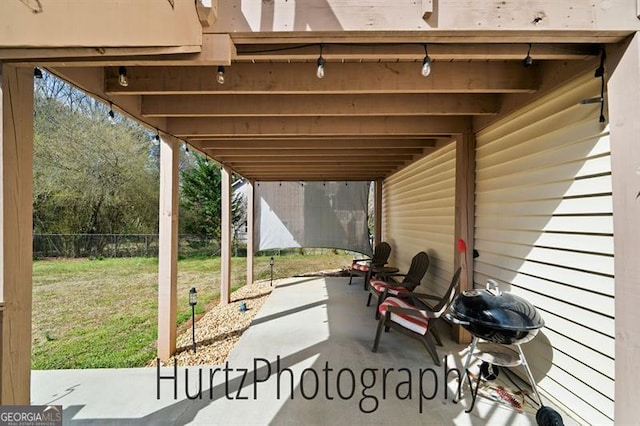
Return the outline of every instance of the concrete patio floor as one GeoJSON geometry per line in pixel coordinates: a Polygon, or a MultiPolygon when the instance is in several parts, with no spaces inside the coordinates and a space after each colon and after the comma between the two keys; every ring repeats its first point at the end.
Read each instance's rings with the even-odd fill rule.
{"type": "MultiPolygon", "coordinates": [[[[457,384],[457,375],[452,372],[445,383],[444,367],[437,367],[420,342],[393,331],[383,334],[378,353],[370,352],[377,324],[374,318],[374,308],[365,306],[366,296],[360,279],[349,287],[345,278],[304,277],[280,280],[276,288],[232,352],[226,365],[199,367],[162,368],[159,375],[156,368],[32,371],[32,405],[63,405],[64,425],[213,424],[237,425],[257,424],[353,424],[384,425],[394,424],[525,425],[536,424],[534,415],[524,413],[486,398],[478,398],[470,414],[464,412],[471,404],[470,392],[457,404],[452,401],[457,384]]],[[[438,353],[447,360],[448,367],[461,369],[461,358],[466,348],[447,340],[438,353]]],[[[563,414],[565,424],[576,424],[567,415],[563,414]]],[[[445,324],[440,335],[446,338],[445,324]]]]}

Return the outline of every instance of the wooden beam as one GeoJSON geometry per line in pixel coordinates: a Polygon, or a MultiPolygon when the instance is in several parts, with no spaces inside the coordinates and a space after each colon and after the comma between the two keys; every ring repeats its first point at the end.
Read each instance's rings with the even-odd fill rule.
{"type": "Polygon", "coordinates": [[[255,201],[254,186],[255,182],[252,180],[247,181],[247,204],[246,208],[247,224],[247,255],[246,259],[247,265],[247,269],[246,273],[247,277],[247,284],[252,284],[254,281],[254,264],[255,242],[254,236],[255,224],[255,213],[254,215],[255,201]]]}
{"type": "Polygon", "coordinates": [[[382,179],[389,174],[384,173],[378,173],[374,171],[367,173],[348,173],[350,172],[340,173],[312,172],[302,174],[297,172],[293,174],[283,171],[280,173],[259,173],[242,176],[253,179],[257,181],[341,181],[357,181],[382,179]]]}
{"type": "Polygon", "coordinates": [[[92,46],[101,47],[168,46],[201,45],[202,29],[195,12],[193,0],[175,0],[171,1],[141,0],[121,2],[110,0],[93,0],[89,2],[70,0],[57,0],[55,1],[0,1],[0,14],[3,24],[0,28],[0,42],[3,47],[80,47],[92,46]]]}
{"type": "Polygon", "coordinates": [[[364,148],[367,149],[387,149],[410,148],[432,148],[436,146],[435,139],[374,139],[360,140],[356,139],[302,140],[297,140],[293,139],[287,140],[243,140],[229,139],[227,140],[196,140],[195,144],[202,149],[242,149],[246,150],[267,149],[277,149],[281,150],[296,149],[298,150],[307,149],[329,148],[334,150],[364,148]]]}
{"type": "Polygon", "coordinates": [[[117,67],[107,68],[105,72],[106,93],[135,95],[152,94],[213,94],[217,93],[236,94],[325,94],[358,93],[476,93],[532,92],[537,89],[537,63],[525,69],[520,62],[434,62],[429,77],[423,77],[420,72],[420,63],[330,63],[325,64],[325,78],[317,79],[315,71],[315,63],[235,63],[225,70],[225,84],[217,84],[215,67],[135,67],[128,72],[129,84],[126,88],[119,85],[117,67]]]}
{"type": "Polygon", "coordinates": [[[32,318],[32,241],[33,137],[33,70],[0,64],[0,303],[4,304],[0,315],[0,405],[30,405],[32,318]]]}
{"type": "Polygon", "coordinates": [[[334,149],[299,149],[287,148],[286,150],[276,149],[257,149],[253,151],[246,149],[222,149],[206,150],[212,157],[234,161],[251,160],[255,158],[271,161],[280,159],[283,155],[289,157],[301,157],[311,159],[314,157],[329,157],[335,159],[354,161],[390,159],[393,160],[410,160],[413,156],[422,154],[425,150],[411,148],[366,150],[364,149],[342,149],[337,151],[334,149]]]}
{"type": "Polygon", "coordinates": [[[167,360],[175,353],[177,332],[177,280],[178,240],[179,186],[179,176],[178,178],[180,141],[166,134],[162,134],[160,145],[160,161],[159,232],[158,275],[158,334],[157,345],[158,357],[163,360],[167,360]]]}
{"type": "Polygon", "coordinates": [[[232,168],[238,173],[262,173],[279,172],[285,167],[290,174],[294,172],[298,173],[315,172],[315,171],[329,173],[338,172],[342,173],[346,171],[353,172],[370,172],[372,169],[383,173],[394,170],[399,166],[398,164],[386,165],[365,165],[357,166],[353,165],[345,166],[327,166],[321,167],[312,165],[304,167],[292,165],[288,166],[284,165],[276,167],[256,166],[249,165],[245,166],[236,164],[232,164],[232,168]]]}
{"type": "Polygon", "coordinates": [[[221,265],[220,304],[226,304],[230,303],[231,279],[231,257],[232,249],[231,244],[232,240],[231,229],[231,204],[232,194],[231,179],[232,171],[227,167],[222,167],[221,172],[221,184],[222,188],[221,205],[221,265]]]}
{"type": "Polygon", "coordinates": [[[427,115],[495,115],[499,109],[499,95],[473,94],[391,94],[387,95],[347,94],[330,96],[322,95],[262,95],[235,96],[220,95],[184,96],[179,95],[159,96],[143,96],[141,111],[144,117],[223,117],[246,116],[362,116],[427,115]]]}
{"type": "Polygon", "coordinates": [[[613,200],[615,291],[615,424],[630,424],[636,422],[640,414],[640,406],[637,402],[640,397],[640,388],[637,384],[640,379],[640,371],[637,367],[637,362],[640,356],[640,336],[638,332],[640,297],[638,290],[638,278],[640,274],[640,219],[640,122],[637,115],[640,108],[640,33],[636,33],[630,40],[614,52],[608,52],[609,60],[605,67],[610,76],[607,86],[607,94],[610,132],[613,200]]]}
{"type": "MultiPolygon", "coordinates": [[[[330,155],[335,157],[335,151],[333,148],[321,149],[305,149],[299,150],[294,148],[284,149],[275,148],[269,149],[264,148],[251,150],[247,149],[237,149],[233,148],[225,149],[216,149],[206,148],[205,151],[216,157],[241,157],[245,156],[254,157],[267,157],[294,156],[309,157],[330,155]]],[[[359,162],[361,157],[369,157],[395,155],[415,155],[423,152],[423,148],[396,148],[392,149],[341,149],[338,151],[340,156],[337,160],[350,160],[354,162],[359,162]]]]}
{"type": "Polygon", "coordinates": [[[235,55],[235,48],[228,34],[208,34],[203,36],[203,45],[193,46],[163,47],[97,48],[20,49],[0,49],[0,58],[5,57],[14,61],[19,61],[21,65],[49,67],[83,67],[156,66],[207,66],[230,65],[232,59],[235,55]]]}
{"type": "Polygon", "coordinates": [[[395,155],[389,154],[385,157],[376,159],[372,157],[361,156],[360,158],[354,161],[353,160],[341,161],[340,156],[332,155],[310,157],[298,156],[293,156],[284,154],[278,157],[248,156],[239,157],[229,156],[215,156],[216,159],[230,165],[245,164],[250,164],[254,165],[263,164],[273,164],[278,165],[285,164],[308,163],[312,164],[321,163],[328,165],[340,163],[350,165],[355,163],[370,164],[377,162],[384,164],[399,162],[412,159],[414,155],[395,155]]]}
{"type": "Polygon", "coordinates": [[[32,65],[47,66],[63,66],[67,63],[63,58],[68,59],[73,58],[99,61],[103,58],[113,58],[117,57],[127,61],[126,57],[135,56],[156,56],[160,57],[168,55],[179,55],[199,53],[202,49],[201,45],[185,46],[149,47],[104,47],[100,48],[84,47],[56,47],[48,48],[44,47],[32,48],[0,48],[0,59],[6,60],[19,61],[20,64],[32,65]]]}
{"type": "Polygon", "coordinates": [[[397,135],[426,136],[445,136],[454,133],[459,133],[470,127],[470,120],[464,116],[428,117],[363,117],[358,120],[348,117],[255,117],[250,119],[236,118],[169,118],[167,124],[171,133],[179,137],[205,136],[207,137],[216,136],[228,138],[236,136],[250,137],[259,135],[263,136],[308,136],[313,137],[356,136],[361,139],[369,135],[379,135],[384,134],[393,137],[397,135]]]}
{"type": "MultiPolygon", "coordinates": [[[[466,242],[467,251],[463,255],[457,252],[457,241],[453,241],[454,261],[454,269],[462,266],[463,270],[460,279],[460,292],[465,291],[473,288],[473,256],[474,238],[475,162],[475,138],[473,133],[467,132],[456,136],[456,164],[455,193],[455,239],[461,238],[466,242]]],[[[469,343],[471,339],[471,334],[457,324],[452,328],[454,340],[459,343],[469,343]]]]}
{"type": "Polygon", "coordinates": [[[434,44],[488,44],[501,43],[524,44],[532,43],[537,44],[571,44],[594,43],[599,44],[618,43],[630,35],[633,29],[623,29],[619,26],[605,31],[582,29],[577,30],[535,29],[530,30],[497,28],[491,29],[448,29],[440,28],[436,31],[424,31],[412,29],[391,31],[366,29],[365,31],[353,31],[342,28],[336,31],[325,32],[314,29],[313,31],[289,31],[278,33],[267,33],[269,38],[265,40],[265,32],[244,32],[204,29],[208,33],[227,33],[232,34],[235,45],[254,44],[311,44],[315,45],[324,44],[388,44],[392,43],[421,45],[425,43],[434,44]]]}
{"type": "MultiPolygon", "coordinates": [[[[417,39],[411,43],[396,43],[390,42],[394,37],[387,37],[387,41],[337,44],[323,43],[323,58],[328,61],[376,61],[404,61],[421,62],[424,57],[424,43],[417,39]]],[[[496,38],[493,43],[448,43],[428,44],[428,54],[434,61],[460,61],[489,60],[500,61],[511,60],[520,61],[527,55],[528,43],[502,43],[500,38],[496,38]]],[[[299,61],[315,62],[319,55],[319,43],[281,44],[271,43],[272,37],[264,40],[259,44],[238,44],[235,62],[274,61],[278,62],[287,61],[295,62],[299,61]]],[[[578,44],[547,43],[532,45],[531,55],[536,60],[552,60],[559,61],[582,60],[598,55],[598,46],[593,44],[578,44]]],[[[237,43],[244,43],[241,38],[237,43]]]]}
{"type": "Polygon", "coordinates": [[[425,9],[422,1],[404,0],[389,2],[376,2],[374,7],[370,2],[346,0],[333,0],[321,2],[286,2],[271,8],[265,17],[264,2],[254,2],[238,7],[236,2],[220,2],[219,21],[207,31],[240,34],[248,39],[258,40],[270,32],[281,39],[300,40],[306,33],[313,32],[320,42],[346,38],[346,34],[355,34],[373,44],[382,38],[381,34],[400,33],[399,37],[419,39],[417,35],[422,35],[422,41],[451,40],[451,33],[464,33],[468,37],[486,38],[485,32],[504,32],[506,37],[500,42],[507,43],[526,37],[553,43],[572,38],[590,29],[593,37],[607,35],[608,31],[621,29],[632,31],[638,28],[635,5],[632,1],[607,2],[602,4],[587,0],[575,0],[571,2],[551,2],[543,0],[528,1],[525,8],[519,1],[468,2],[459,0],[437,1],[430,19],[424,20],[425,9]],[[547,32],[553,32],[556,37],[545,37],[547,32]]]}

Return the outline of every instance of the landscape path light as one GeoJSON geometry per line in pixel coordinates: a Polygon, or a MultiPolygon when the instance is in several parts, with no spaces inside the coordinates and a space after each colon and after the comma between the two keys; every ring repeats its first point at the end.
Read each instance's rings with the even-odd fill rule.
{"type": "Polygon", "coordinates": [[[195,307],[197,303],[197,292],[195,287],[192,287],[189,292],[189,305],[191,306],[192,312],[192,336],[193,350],[195,354],[196,352],[195,328],[195,307]]]}
{"type": "Polygon", "coordinates": [[[272,287],[273,283],[273,273],[274,259],[275,258],[271,257],[269,262],[270,266],[270,270],[271,280],[270,284],[272,287]]]}

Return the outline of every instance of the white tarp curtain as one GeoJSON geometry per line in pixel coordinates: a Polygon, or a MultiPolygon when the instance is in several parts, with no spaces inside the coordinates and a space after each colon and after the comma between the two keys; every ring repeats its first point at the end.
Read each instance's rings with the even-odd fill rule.
{"type": "Polygon", "coordinates": [[[254,238],[258,245],[257,251],[280,248],[331,248],[344,249],[371,255],[372,250],[369,238],[368,221],[368,208],[369,182],[257,182],[254,187],[255,195],[255,216],[254,238]]]}

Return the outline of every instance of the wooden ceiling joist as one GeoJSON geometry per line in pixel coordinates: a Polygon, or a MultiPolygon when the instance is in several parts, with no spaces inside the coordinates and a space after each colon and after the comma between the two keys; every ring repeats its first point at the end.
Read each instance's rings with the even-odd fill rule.
{"type": "Polygon", "coordinates": [[[452,116],[440,117],[427,116],[423,117],[362,117],[356,121],[350,117],[278,117],[228,118],[169,118],[166,122],[171,133],[179,137],[188,138],[194,136],[221,136],[225,137],[262,135],[263,136],[302,135],[317,137],[330,137],[342,135],[352,135],[361,138],[373,134],[380,135],[384,134],[391,138],[395,135],[412,135],[422,137],[429,135],[450,135],[454,133],[461,133],[470,128],[470,119],[465,116],[452,116]]]}
{"type": "MultiPolygon", "coordinates": [[[[255,149],[251,150],[243,149],[209,149],[205,150],[216,157],[224,158],[227,157],[277,157],[285,154],[289,156],[312,157],[331,156],[335,155],[335,150],[330,148],[325,150],[321,148],[301,150],[289,149],[285,150],[279,149],[255,149]]],[[[397,148],[395,149],[342,149],[338,151],[340,156],[353,156],[355,159],[381,157],[388,158],[396,155],[417,155],[423,153],[423,150],[419,148],[397,148]]]]}
{"type": "Polygon", "coordinates": [[[316,164],[326,163],[330,165],[340,163],[345,165],[354,164],[369,164],[375,162],[388,163],[408,161],[413,159],[414,155],[402,154],[395,154],[377,158],[364,155],[352,158],[328,154],[323,156],[307,157],[300,155],[292,155],[288,152],[284,152],[276,159],[271,157],[257,156],[216,156],[215,158],[226,164],[252,164],[256,165],[267,164],[285,165],[291,163],[290,165],[307,163],[316,164]]]}
{"type": "Polygon", "coordinates": [[[321,148],[334,150],[334,152],[340,153],[346,149],[358,149],[363,150],[388,149],[419,148],[432,148],[436,146],[436,139],[391,139],[354,139],[350,140],[334,139],[324,140],[320,139],[310,140],[237,140],[233,139],[219,140],[198,140],[193,143],[200,149],[222,149],[249,150],[268,149],[287,150],[294,149],[296,150],[317,149],[321,148]]]}
{"type": "Polygon", "coordinates": [[[407,115],[495,115],[499,109],[499,96],[494,94],[406,94],[384,95],[360,94],[342,94],[330,96],[315,94],[274,95],[258,94],[235,96],[217,95],[183,96],[179,95],[157,96],[143,96],[141,110],[143,117],[252,117],[263,116],[267,117],[280,116],[384,116],[407,115]]]}
{"type": "Polygon", "coordinates": [[[163,95],[180,94],[184,95],[221,94],[335,94],[436,93],[533,93],[538,87],[537,64],[525,69],[520,62],[450,62],[434,63],[429,78],[421,76],[421,62],[411,63],[326,63],[325,78],[317,79],[315,63],[236,63],[225,69],[225,84],[219,84],[216,80],[216,67],[136,67],[129,70],[128,75],[129,84],[125,88],[118,83],[118,68],[105,68],[105,93],[112,95],[163,95]]]}

